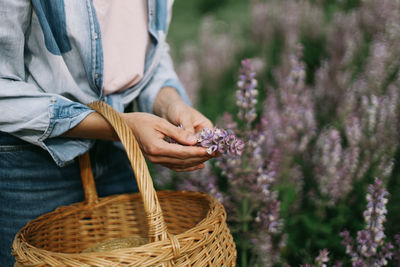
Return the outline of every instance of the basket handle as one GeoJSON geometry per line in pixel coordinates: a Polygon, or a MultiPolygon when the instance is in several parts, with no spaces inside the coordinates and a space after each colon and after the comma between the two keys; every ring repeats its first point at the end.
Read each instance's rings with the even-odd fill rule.
{"type": "MultiPolygon", "coordinates": [[[[168,234],[167,229],[157,195],[145,160],[138,143],[130,128],[113,108],[104,102],[99,101],[88,104],[89,107],[102,115],[112,126],[120,139],[128,157],[135,175],[139,190],[143,200],[145,210],[147,217],[149,229],[149,237],[151,242],[167,239],[168,234]]],[[[85,194],[85,198],[88,205],[94,204],[97,200],[97,194],[90,165],[90,161],[88,155],[80,156],[81,173],[85,194]]]]}

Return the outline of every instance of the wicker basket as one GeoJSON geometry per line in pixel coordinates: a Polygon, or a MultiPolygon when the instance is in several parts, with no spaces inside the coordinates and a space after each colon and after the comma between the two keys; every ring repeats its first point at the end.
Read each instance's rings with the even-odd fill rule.
{"type": "Polygon", "coordinates": [[[155,192],[147,166],[138,144],[130,130],[114,110],[104,102],[96,102],[88,105],[104,116],[114,128],[119,136],[134,170],[140,193],[115,195],[102,198],[98,198],[94,182],[88,153],[80,158],[81,173],[85,196],[85,201],[57,209],[30,222],[16,234],[12,249],[17,262],[15,266],[141,266],[235,266],[236,256],[236,248],[226,222],[226,215],[223,206],[215,199],[204,193],[183,191],[177,192],[167,191],[155,192]],[[105,241],[127,237],[147,239],[148,243],[143,245],[100,252],[82,252],[87,249],[105,241]]]}

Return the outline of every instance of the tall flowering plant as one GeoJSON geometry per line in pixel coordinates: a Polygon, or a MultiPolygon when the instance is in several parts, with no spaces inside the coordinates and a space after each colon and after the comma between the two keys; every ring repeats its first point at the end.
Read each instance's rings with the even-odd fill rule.
{"type": "Polygon", "coordinates": [[[258,93],[256,75],[249,59],[244,59],[239,74],[236,95],[238,111],[237,118],[243,127],[235,125],[230,118],[224,122],[231,127],[246,142],[246,148],[240,158],[222,158],[216,164],[227,180],[228,188],[226,193],[229,197],[226,204],[231,212],[228,219],[237,238],[240,251],[241,266],[268,266],[280,261],[280,248],[285,240],[281,237],[282,223],[280,216],[280,204],[277,191],[273,188],[276,178],[280,154],[279,150],[271,151],[271,157],[263,157],[262,145],[266,137],[261,124],[254,124],[257,117],[255,109],[257,102],[258,93]]]}
{"type": "MultiPolygon", "coordinates": [[[[219,121],[218,125],[224,128],[226,134],[222,134],[227,140],[232,140],[226,153],[217,160],[214,167],[208,164],[204,170],[179,177],[179,189],[203,191],[209,192],[223,203],[228,213],[227,219],[236,241],[239,252],[240,266],[271,266],[275,263],[280,261],[280,248],[284,243],[284,238],[281,234],[283,222],[280,218],[280,204],[277,191],[273,187],[275,183],[280,153],[277,149],[271,152],[271,157],[264,158],[262,151],[262,145],[266,139],[262,124],[255,122],[257,118],[256,107],[258,93],[256,75],[250,59],[244,59],[239,74],[236,95],[238,111],[236,118],[227,112],[219,121]],[[235,142],[232,136],[239,137],[235,142]]],[[[218,146],[212,136],[221,134],[218,129],[206,129],[199,133],[199,143],[213,151],[218,151],[218,146]]]]}
{"type": "Polygon", "coordinates": [[[356,243],[348,231],[344,231],[340,234],[343,238],[343,243],[346,248],[346,252],[351,258],[352,266],[357,267],[376,267],[388,265],[388,260],[392,259],[394,246],[385,240],[384,226],[383,225],[386,220],[387,209],[386,208],[388,192],[385,189],[381,180],[375,179],[374,184],[369,185],[367,196],[367,207],[363,214],[366,225],[365,229],[358,231],[356,241],[356,243]]]}
{"type": "MultiPolygon", "coordinates": [[[[368,185],[368,192],[366,197],[367,201],[367,206],[363,213],[365,224],[365,228],[358,231],[356,239],[353,238],[347,229],[340,233],[342,240],[342,244],[345,246],[346,252],[350,259],[349,261],[353,267],[375,267],[386,266],[392,258],[399,263],[397,258],[400,254],[399,250],[400,248],[398,243],[399,239],[398,234],[395,238],[396,248],[391,242],[387,241],[384,231],[384,223],[386,220],[387,211],[386,206],[388,199],[388,193],[385,188],[382,180],[376,178],[373,184],[368,185]]],[[[319,256],[315,258],[313,265],[307,264],[301,265],[302,267],[321,266],[326,267],[330,260],[328,256],[329,252],[326,248],[320,251],[319,256]]],[[[343,266],[342,261],[337,261],[333,266],[338,267],[343,266]]]]}

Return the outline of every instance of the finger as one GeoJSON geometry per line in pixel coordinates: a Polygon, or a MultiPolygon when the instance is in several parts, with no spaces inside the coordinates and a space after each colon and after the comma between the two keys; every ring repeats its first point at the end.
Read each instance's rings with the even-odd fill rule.
{"type": "Polygon", "coordinates": [[[162,125],[160,130],[163,134],[168,136],[174,139],[180,143],[182,144],[189,145],[193,145],[197,143],[197,139],[194,135],[194,131],[192,132],[183,129],[175,126],[167,121],[165,121],[162,125]]]}
{"type": "Polygon", "coordinates": [[[183,129],[187,131],[194,136],[195,132],[194,126],[192,121],[191,116],[186,116],[184,115],[181,122],[183,129]]]}
{"type": "Polygon", "coordinates": [[[198,170],[203,169],[205,165],[204,164],[200,164],[198,165],[186,168],[170,168],[173,170],[177,172],[186,172],[198,170]]]}
{"type": "Polygon", "coordinates": [[[209,155],[206,148],[202,147],[194,146],[185,146],[178,144],[174,144],[163,141],[163,145],[159,147],[159,155],[162,156],[166,156],[180,159],[184,159],[200,157],[208,157],[209,155]]]}
{"type": "Polygon", "coordinates": [[[214,127],[212,122],[207,118],[199,112],[196,110],[195,109],[195,114],[196,114],[195,118],[197,118],[192,122],[193,128],[194,126],[195,132],[196,132],[200,131],[205,128],[211,129],[214,127]]]}
{"type": "Polygon", "coordinates": [[[213,124],[210,120],[207,119],[205,120],[200,123],[196,125],[195,124],[195,128],[196,132],[200,131],[205,128],[212,129],[213,129],[214,125],[213,124]]]}
{"type": "Polygon", "coordinates": [[[150,162],[158,164],[168,164],[173,165],[177,167],[184,167],[188,166],[189,167],[197,165],[202,163],[210,159],[211,157],[212,156],[197,157],[185,159],[180,159],[171,157],[163,156],[158,156],[146,155],[150,162]]]}
{"type": "Polygon", "coordinates": [[[209,158],[214,155],[209,155],[206,148],[198,146],[186,146],[179,144],[169,143],[162,139],[155,139],[151,145],[147,145],[143,146],[142,151],[147,157],[151,156],[156,157],[165,157],[178,159],[182,160],[186,160],[192,158],[209,158]]]}

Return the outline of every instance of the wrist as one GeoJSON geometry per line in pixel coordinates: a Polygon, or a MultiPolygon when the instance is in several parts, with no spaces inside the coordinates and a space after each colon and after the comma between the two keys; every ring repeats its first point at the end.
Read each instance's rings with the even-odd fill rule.
{"type": "Polygon", "coordinates": [[[165,118],[167,118],[168,114],[168,111],[171,106],[172,105],[176,105],[180,103],[184,103],[176,89],[175,89],[171,87],[164,87],[158,93],[153,105],[153,112],[158,116],[165,118]]]}
{"type": "Polygon", "coordinates": [[[96,112],[91,113],[77,125],[73,128],[63,134],[62,137],[79,138],[97,139],[118,141],[119,138],[114,129],[102,115],[96,112]]]}

